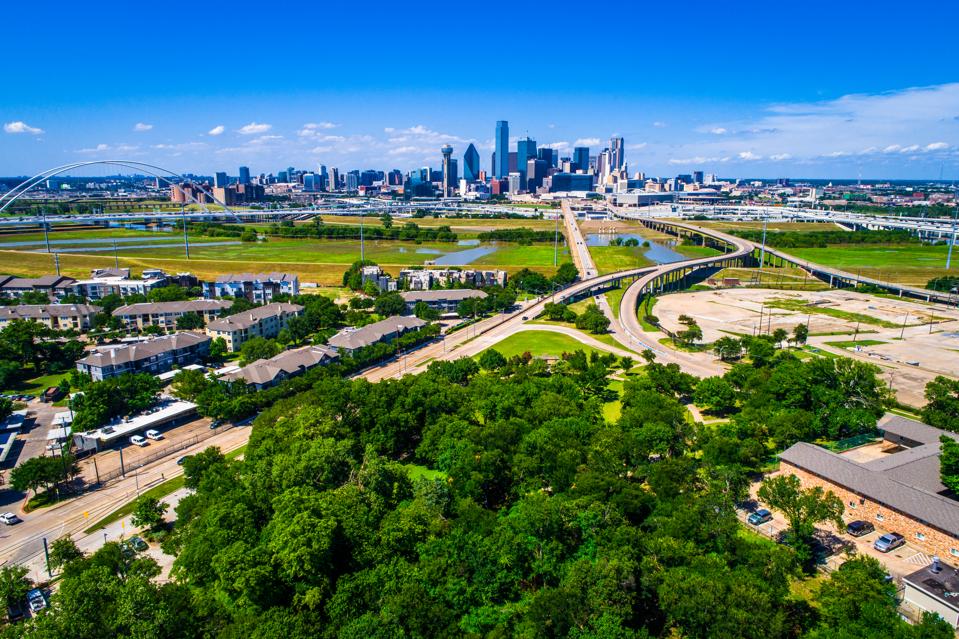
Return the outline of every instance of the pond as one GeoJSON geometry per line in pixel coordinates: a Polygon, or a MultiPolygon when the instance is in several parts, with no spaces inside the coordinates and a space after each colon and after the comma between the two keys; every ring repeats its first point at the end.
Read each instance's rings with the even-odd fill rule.
{"type": "Polygon", "coordinates": [[[671,248],[676,245],[674,241],[667,244],[663,244],[647,240],[639,234],[631,233],[594,233],[586,235],[586,242],[588,246],[609,246],[618,237],[625,240],[634,239],[641,245],[645,242],[649,242],[649,248],[645,251],[644,256],[658,264],[680,261],[687,259],[686,257],[671,248]]]}

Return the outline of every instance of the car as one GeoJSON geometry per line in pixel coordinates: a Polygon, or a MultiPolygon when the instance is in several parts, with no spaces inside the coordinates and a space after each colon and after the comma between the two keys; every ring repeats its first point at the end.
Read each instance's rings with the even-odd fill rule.
{"type": "Polygon", "coordinates": [[[772,513],[767,509],[759,509],[747,516],[747,522],[752,525],[757,526],[772,520],[772,513]]]}
{"type": "Polygon", "coordinates": [[[147,430],[145,434],[148,439],[157,441],[163,439],[163,435],[159,431],[152,429],[147,430]]]}
{"type": "Polygon", "coordinates": [[[15,513],[9,512],[4,513],[0,514],[0,521],[6,525],[14,525],[21,522],[21,520],[15,513]]]}
{"type": "Polygon", "coordinates": [[[893,550],[905,544],[905,539],[902,535],[892,532],[881,535],[874,543],[873,546],[877,551],[885,553],[893,550]]]}
{"type": "Polygon", "coordinates": [[[47,600],[41,589],[31,589],[27,594],[27,601],[31,611],[35,614],[47,607],[47,600]]]}
{"type": "Polygon", "coordinates": [[[130,438],[130,443],[140,447],[144,447],[148,445],[147,440],[143,436],[135,435],[130,438]]]}
{"type": "Polygon", "coordinates": [[[190,458],[192,456],[190,455],[186,455],[188,456],[179,457],[181,458],[177,459],[176,463],[178,466],[182,466],[186,460],[190,458]]]}
{"type": "Polygon", "coordinates": [[[128,540],[128,544],[136,551],[141,552],[147,550],[149,547],[147,543],[139,536],[133,536],[128,540]]]}
{"type": "Polygon", "coordinates": [[[521,318],[525,321],[529,319],[527,315],[526,317],[525,315],[521,318]]]}
{"type": "Polygon", "coordinates": [[[211,429],[215,429],[222,425],[223,424],[223,420],[218,420],[211,421],[210,428],[211,429]]]}
{"type": "Polygon", "coordinates": [[[848,534],[854,537],[861,537],[873,532],[875,528],[873,524],[869,522],[860,520],[856,520],[848,524],[846,529],[848,534]]]}

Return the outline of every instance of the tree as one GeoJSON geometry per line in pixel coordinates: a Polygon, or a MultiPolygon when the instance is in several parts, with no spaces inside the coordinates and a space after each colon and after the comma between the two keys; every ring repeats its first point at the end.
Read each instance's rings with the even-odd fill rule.
{"type": "Polygon", "coordinates": [[[678,319],[679,323],[685,326],[686,328],[677,332],[676,336],[683,344],[690,345],[701,339],[703,335],[702,331],[695,319],[685,314],[681,314],[678,319]]]}
{"type": "Polygon", "coordinates": [[[199,313],[193,312],[188,312],[177,318],[176,325],[177,330],[197,330],[202,329],[205,325],[203,318],[199,313]]]}
{"type": "Polygon", "coordinates": [[[23,605],[27,592],[33,587],[33,583],[27,576],[29,571],[26,567],[17,565],[13,565],[0,568],[0,600],[7,609],[20,607],[23,605]]]}
{"type": "Polygon", "coordinates": [[[241,242],[247,242],[252,243],[257,241],[257,234],[255,230],[248,228],[241,233],[240,239],[241,242]]]}
{"type": "Polygon", "coordinates": [[[578,270],[572,262],[565,262],[559,266],[553,278],[553,282],[560,286],[566,286],[576,281],[579,276],[578,270]]]}
{"type": "MultiPolygon", "coordinates": [[[[166,286],[155,288],[149,291],[146,297],[148,302],[159,302],[182,301],[190,299],[191,295],[190,290],[174,284],[166,286]]],[[[128,296],[125,303],[132,303],[128,296]]]]}
{"type": "Polygon", "coordinates": [[[194,369],[188,369],[177,372],[172,381],[172,386],[173,394],[177,397],[189,401],[194,401],[202,392],[206,390],[210,383],[203,371],[194,369]]]}
{"type": "Polygon", "coordinates": [[[725,336],[716,340],[713,344],[713,350],[720,359],[725,362],[734,360],[739,358],[742,354],[743,349],[742,342],[738,339],[729,336],[725,336]]]}
{"type": "Polygon", "coordinates": [[[20,491],[33,490],[35,494],[42,488],[52,486],[65,479],[74,465],[73,458],[68,455],[63,458],[46,456],[30,458],[14,468],[10,473],[10,485],[16,490],[20,491]]]}
{"type": "Polygon", "coordinates": [[[748,356],[752,361],[754,366],[759,367],[763,367],[769,364],[775,354],[775,350],[772,344],[768,340],[757,338],[749,340],[748,351],[748,356]]]}
{"type": "Polygon", "coordinates": [[[942,483],[954,493],[959,495],[959,443],[951,437],[944,435],[940,437],[941,447],[939,459],[940,463],[940,476],[942,483]]]}
{"type": "Polygon", "coordinates": [[[575,322],[577,315],[567,304],[548,302],[544,306],[544,313],[548,320],[554,321],[575,322]]]}
{"type": "Polygon", "coordinates": [[[727,414],[735,409],[737,401],[737,393],[732,384],[722,377],[715,376],[702,379],[696,385],[694,396],[696,404],[705,408],[714,413],[722,415],[727,414]]]}
{"type": "Polygon", "coordinates": [[[925,396],[927,403],[922,409],[921,413],[924,422],[938,428],[959,432],[959,380],[955,380],[942,376],[937,376],[925,386],[925,396]]]}
{"type": "Polygon", "coordinates": [[[406,309],[406,302],[399,293],[393,292],[379,296],[374,304],[374,312],[379,315],[386,317],[405,314],[406,309]]]}
{"type": "Polygon", "coordinates": [[[783,513],[789,524],[789,540],[804,564],[808,564],[812,559],[810,542],[815,532],[815,524],[823,522],[830,522],[840,529],[845,525],[841,517],[845,509],[840,498],[830,491],[825,491],[819,486],[803,489],[799,478],[794,475],[781,474],[763,480],[758,492],[758,498],[770,507],[783,513]]]}
{"type": "Polygon", "coordinates": [[[777,346],[781,347],[782,343],[787,339],[788,335],[787,331],[780,327],[773,331],[772,336],[773,341],[777,346]]]}
{"type": "Polygon", "coordinates": [[[368,260],[359,260],[354,262],[343,274],[342,282],[343,286],[347,287],[355,291],[363,290],[362,269],[368,266],[377,266],[376,262],[368,260]]]}
{"type": "Polygon", "coordinates": [[[387,212],[380,217],[381,224],[387,230],[392,228],[393,224],[393,219],[391,215],[387,212]]]}
{"type": "Polygon", "coordinates": [[[135,501],[134,510],[131,519],[133,525],[151,530],[159,528],[164,523],[164,516],[170,505],[155,498],[144,495],[135,501]]]}
{"type": "Polygon", "coordinates": [[[50,546],[49,554],[50,566],[54,569],[59,569],[65,567],[74,561],[83,558],[83,554],[69,535],[56,539],[50,546]]]}
{"type": "Polygon", "coordinates": [[[226,463],[226,458],[217,447],[211,446],[196,454],[186,457],[183,461],[184,479],[185,477],[184,485],[188,488],[195,490],[199,487],[203,477],[213,469],[221,466],[226,463]]]}
{"type": "Polygon", "coordinates": [[[276,341],[257,336],[250,339],[243,343],[240,350],[241,356],[241,364],[244,366],[257,360],[270,358],[276,355],[282,350],[276,341]]]}
{"type": "Polygon", "coordinates": [[[426,302],[420,301],[415,304],[413,311],[414,316],[425,321],[434,321],[440,319],[440,313],[438,310],[431,307],[426,302]]]}
{"type": "Polygon", "coordinates": [[[227,354],[228,350],[227,344],[224,338],[218,337],[212,340],[210,344],[209,357],[211,360],[216,361],[222,359],[227,354]]]}
{"type": "Polygon", "coordinates": [[[793,332],[793,342],[798,345],[802,345],[806,343],[808,337],[809,331],[808,324],[799,324],[794,327],[793,332]]]}
{"type": "Polygon", "coordinates": [[[600,310],[596,304],[590,303],[580,315],[575,318],[575,325],[577,329],[584,330],[588,330],[592,333],[597,334],[605,333],[608,329],[610,321],[600,310]]]}
{"type": "Polygon", "coordinates": [[[497,370],[506,365],[507,361],[505,357],[498,351],[493,348],[489,348],[480,355],[478,363],[484,370],[491,371],[497,370]]]}

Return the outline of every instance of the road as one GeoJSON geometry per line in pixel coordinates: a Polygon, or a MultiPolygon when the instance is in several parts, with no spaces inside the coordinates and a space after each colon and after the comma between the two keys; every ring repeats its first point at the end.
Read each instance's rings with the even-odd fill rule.
{"type": "Polygon", "coordinates": [[[586,280],[597,276],[598,272],[574,213],[568,199],[563,199],[562,204],[562,211],[566,235],[571,248],[571,255],[582,279],[586,280]]]}

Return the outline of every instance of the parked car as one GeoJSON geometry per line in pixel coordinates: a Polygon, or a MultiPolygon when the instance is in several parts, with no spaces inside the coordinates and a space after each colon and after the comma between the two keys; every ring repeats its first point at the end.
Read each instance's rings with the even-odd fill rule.
{"type": "Polygon", "coordinates": [[[47,600],[41,589],[32,589],[27,594],[27,601],[31,611],[35,614],[47,607],[47,600]]]}
{"type": "Polygon", "coordinates": [[[20,523],[21,519],[14,513],[10,512],[6,512],[1,514],[0,515],[0,521],[6,525],[14,525],[20,523]]]}
{"type": "Polygon", "coordinates": [[[128,540],[129,545],[135,550],[139,552],[145,551],[149,548],[148,544],[139,536],[133,536],[128,540]]]}
{"type": "Polygon", "coordinates": [[[130,438],[130,443],[140,447],[144,447],[148,445],[147,440],[143,436],[135,435],[130,438]]]}
{"type": "Polygon", "coordinates": [[[889,552],[905,544],[905,538],[901,535],[897,533],[886,533],[878,538],[874,543],[874,548],[880,552],[889,552]]]}
{"type": "Polygon", "coordinates": [[[861,537],[873,532],[875,528],[873,524],[869,522],[860,520],[850,522],[847,526],[847,533],[852,536],[857,537],[861,537]]]}
{"type": "Polygon", "coordinates": [[[747,516],[747,522],[752,525],[757,526],[772,520],[772,513],[767,509],[759,509],[747,516]]]}
{"type": "Polygon", "coordinates": [[[148,439],[157,441],[163,439],[163,435],[159,431],[152,429],[147,430],[145,434],[148,439]]]}

